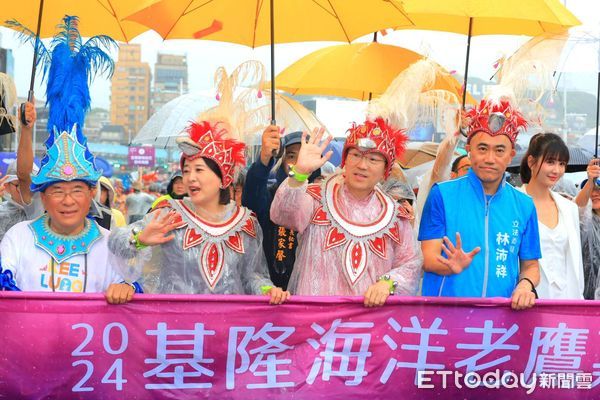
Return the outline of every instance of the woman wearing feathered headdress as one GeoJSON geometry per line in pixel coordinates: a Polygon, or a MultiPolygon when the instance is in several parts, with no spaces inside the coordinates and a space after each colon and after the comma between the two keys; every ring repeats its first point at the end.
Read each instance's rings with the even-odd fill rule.
{"type": "Polygon", "coordinates": [[[164,201],[142,220],[113,232],[109,244],[116,253],[126,258],[143,257],[151,250],[143,248],[150,246],[155,247],[150,265],[142,271],[137,271],[141,276],[144,290],[156,293],[215,294],[258,294],[269,295],[271,304],[278,304],[289,298],[289,293],[273,286],[269,278],[262,246],[262,233],[256,217],[247,208],[238,206],[230,197],[230,187],[234,181],[236,170],[245,164],[244,144],[240,139],[240,119],[244,114],[235,104],[233,92],[237,80],[227,76],[222,69],[218,70],[220,99],[219,106],[206,112],[188,127],[186,134],[177,140],[182,153],[180,164],[188,197],[164,201]]]}

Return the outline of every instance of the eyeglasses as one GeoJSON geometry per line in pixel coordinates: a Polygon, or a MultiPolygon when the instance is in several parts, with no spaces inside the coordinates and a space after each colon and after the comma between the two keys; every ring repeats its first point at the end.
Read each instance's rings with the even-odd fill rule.
{"type": "Polygon", "coordinates": [[[381,163],[386,161],[384,159],[377,156],[371,153],[364,154],[358,152],[350,151],[347,156],[346,162],[353,165],[357,165],[360,161],[364,159],[367,165],[372,166],[376,166],[381,163]]]}
{"type": "Polygon", "coordinates": [[[89,189],[77,188],[70,191],[56,190],[50,192],[46,192],[46,195],[56,200],[64,200],[68,194],[72,199],[76,200],[80,200],[85,198],[89,193],[89,189]]]}

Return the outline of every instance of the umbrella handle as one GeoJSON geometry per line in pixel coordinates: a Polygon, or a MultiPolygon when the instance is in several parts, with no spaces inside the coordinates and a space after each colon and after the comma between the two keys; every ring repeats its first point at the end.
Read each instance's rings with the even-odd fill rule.
{"type": "MultiPolygon", "coordinates": [[[[274,158],[281,158],[283,155],[284,150],[283,147],[283,142],[281,138],[279,148],[278,150],[272,150],[271,155],[274,158]]],[[[276,124],[276,122],[274,118],[271,121],[271,125],[275,126],[276,124]]],[[[274,99],[274,96],[272,96],[272,99],[274,99]]]]}
{"type": "MultiPolygon", "coordinates": [[[[31,77],[30,82],[30,88],[28,94],[28,102],[33,102],[34,94],[35,72],[36,68],[38,51],[38,47],[40,43],[40,36],[42,19],[44,7],[44,0],[40,0],[38,14],[37,28],[34,49],[34,55],[32,65],[31,77]]],[[[27,127],[27,122],[25,116],[25,104],[21,103],[19,109],[19,117],[23,125],[27,127]]]]}
{"type": "MultiPolygon", "coordinates": [[[[283,146],[283,142],[281,138],[280,137],[280,142],[278,150],[273,149],[271,153],[271,156],[274,158],[281,158],[283,155],[283,150],[284,152],[283,146]]],[[[271,125],[275,126],[276,124],[276,122],[273,118],[271,121],[271,125]]]]}
{"type": "Polygon", "coordinates": [[[598,158],[599,127],[598,128],[599,124],[600,117],[599,113],[600,101],[600,72],[598,72],[597,79],[597,91],[596,112],[595,137],[595,141],[594,156],[596,158],[598,158]]]}
{"type": "Polygon", "coordinates": [[[463,83],[462,109],[465,110],[467,92],[468,72],[469,68],[470,50],[472,34],[472,23],[473,18],[469,18],[468,38],[467,43],[466,56],[465,65],[465,69],[463,83]]]}
{"type": "MultiPolygon", "coordinates": [[[[26,110],[26,103],[21,103],[19,109],[19,116],[20,120],[23,125],[24,126],[28,126],[28,123],[26,119],[25,108],[26,110]]],[[[33,90],[29,90],[28,95],[28,102],[33,102],[34,94],[33,90]]]]}

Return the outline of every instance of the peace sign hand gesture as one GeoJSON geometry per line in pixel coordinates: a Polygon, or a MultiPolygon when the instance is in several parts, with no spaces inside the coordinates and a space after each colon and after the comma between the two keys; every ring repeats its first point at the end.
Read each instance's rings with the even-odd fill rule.
{"type": "Polygon", "coordinates": [[[456,236],[456,246],[454,246],[448,237],[444,236],[442,246],[442,250],[446,253],[447,257],[446,259],[439,254],[436,259],[450,269],[453,274],[459,274],[470,265],[475,255],[479,253],[481,249],[480,247],[475,247],[472,251],[465,253],[462,248],[462,243],[460,234],[457,231],[456,236]]]}
{"type": "Polygon", "coordinates": [[[161,216],[159,212],[155,212],[151,220],[139,234],[138,239],[139,243],[146,246],[152,246],[166,243],[174,239],[174,234],[166,235],[176,228],[180,222],[176,222],[177,211],[172,210],[161,216]]]}
{"type": "Polygon", "coordinates": [[[299,173],[308,175],[322,166],[329,160],[333,152],[330,150],[324,155],[322,155],[324,150],[328,146],[332,139],[331,135],[323,140],[325,129],[323,127],[313,129],[312,134],[309,140],[306,140],[308,134],[305,130],[302,135],[302,139],[301,146],[294,169],[299,173]]]}

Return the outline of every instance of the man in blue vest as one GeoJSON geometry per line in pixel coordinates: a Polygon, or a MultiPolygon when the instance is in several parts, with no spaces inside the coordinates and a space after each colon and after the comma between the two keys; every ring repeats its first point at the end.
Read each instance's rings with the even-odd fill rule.
{"type": "Polygon", "coordinates": [[[518,191],[504,180],[504,174],[515,153],[514,146],[520,128],[526,126],[525,118],[505,100],[483,100],[478,107],[469,111],[465,117],[469,119],[467,148],[472,166],[466,176],[433,186],[424,207],[419,234],[424,260],[423,296],[487,297],[511,297],[513,309],[525,309],[533,306],[536,297],[535,288],[540,280],[538,260],[541,256],[537,217],[533,201],[529,196],[518,191]]]}

